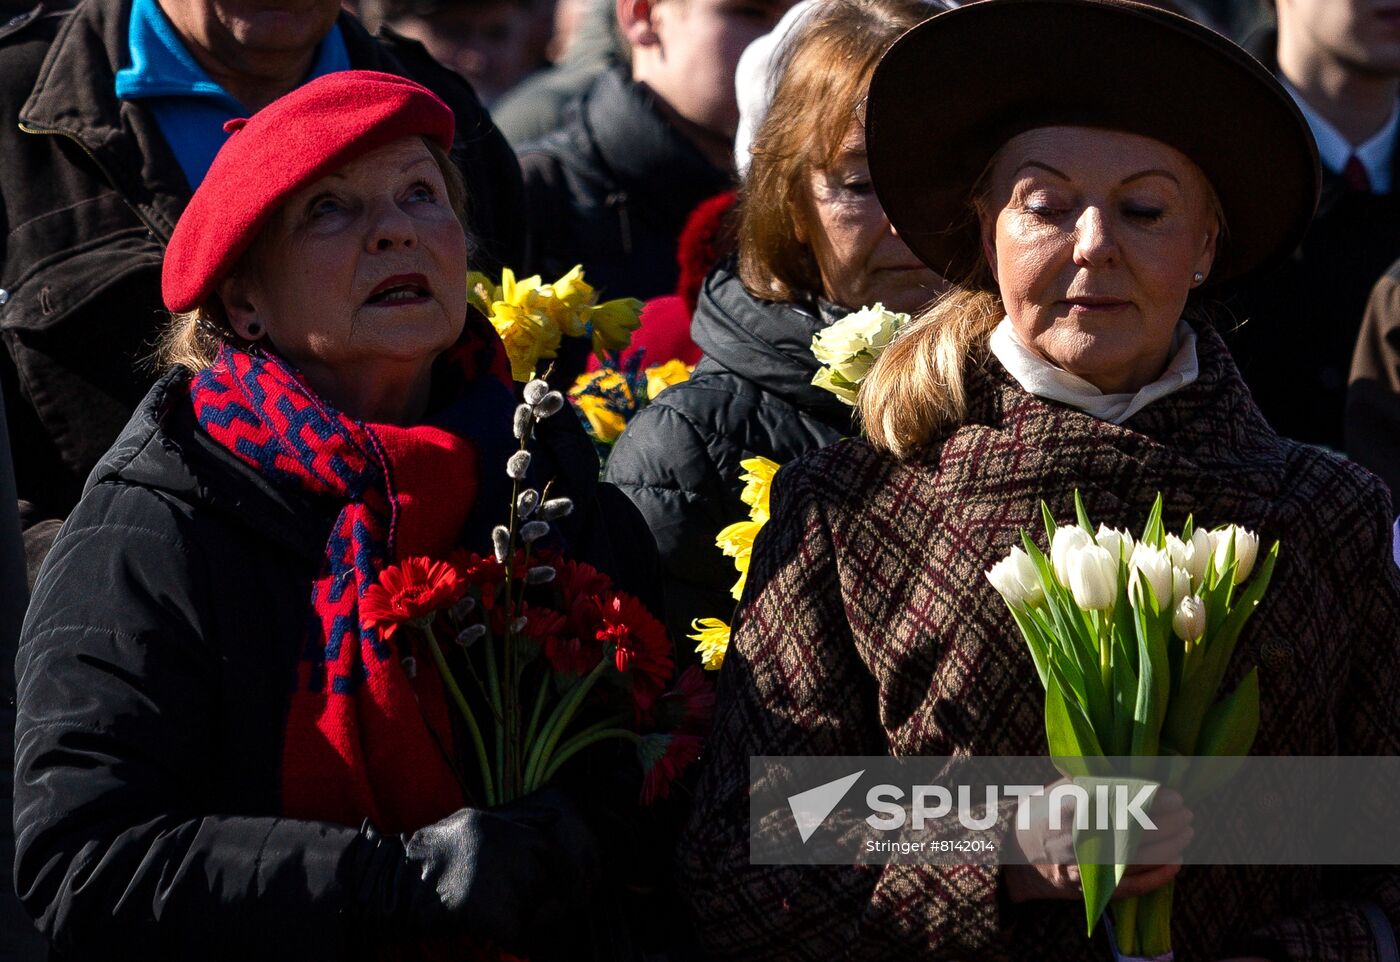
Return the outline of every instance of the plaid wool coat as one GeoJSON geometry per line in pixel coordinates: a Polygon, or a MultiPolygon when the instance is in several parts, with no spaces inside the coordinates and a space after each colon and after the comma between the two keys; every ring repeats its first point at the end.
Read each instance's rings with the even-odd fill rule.
{"type": "MultiPolygon", "coordinates": [[[[1387,491],[1372,474],[1317,449],[1283,439],[1262,419],[1217,333],[1200,330],[1200,378],[1118,426],[1028,394],[990,357],[968,372],[969,410],[964,424],[904,462],[853,439],[810,455],[781,470],[772,496],[772,519],[758,539],[733,639],[719,682],[717,720],[679,860],[686,895],[707,948],[719,959],[1086,960],[1110,958],[1103,936],[1087,939],[1079,901],[1009,903],[995,866],[796,867],[749,864],[748,759],[750,755],[1037,755],[1046,753],[1042,691],[1024,641],[984,573],[1028,530],[1041,531],[1040,499],[1060,518],[1073,518],[1073,490],[1079,488],[1095,521],[1139,531],[1159,490],[1169,529],[1178,529],[1192,512],[1198,525],[1241,524],[1283,545],[1271,587],[1242,637],[1224,683],[1230,691],[1251,665],[1259,665],[1262,696],[1256,754],[1400,754],[1400,572],[1391,559],[1387,491]]],[[[1186,866],[1178,876],[1173,923],[1178,962],[1201,962],[1248,953],[1309,962],[1369,962],[1378,958],[1361,905],[1377,904],[1400,931],[1400,870],[1186,866]]]]}

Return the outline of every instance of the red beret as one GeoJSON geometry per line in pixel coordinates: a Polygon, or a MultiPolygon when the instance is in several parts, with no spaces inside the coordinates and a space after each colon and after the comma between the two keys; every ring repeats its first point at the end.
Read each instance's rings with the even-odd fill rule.
{"type": "Polygon", "coordinates": [[[273,102],[249,119],[230,120],[225,128],[230,134],[175,227],[163,261],[162,284],[164,302],[171,312],[189,311],[204,302],[253,241],[266,219],[288,195],[368,152],[400,138],[421,134],[449,151],[453,140],[454,117],[449,107],[425,87],[401,77],[373,71],[344,71],[321,76],[273,102]]]}

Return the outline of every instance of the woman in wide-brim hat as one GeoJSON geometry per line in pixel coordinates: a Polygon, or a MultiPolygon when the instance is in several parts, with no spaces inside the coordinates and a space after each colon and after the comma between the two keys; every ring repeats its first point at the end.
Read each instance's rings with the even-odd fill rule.
{"type": "MultiPolygon", "coordinates": [[[[453,113],[424,87],[386,74],[351,71],[321,77],[238,122],[177,225],[164,261],[163,294],[173,316],[161,353],[174,369],[159,381],[94,475],[44,565],[20,648],[15,797],[17,890],[62,959],[488,959],[501,947],[540,959],[588,954],[574,914],[591,895],[591,836],[562,794],[538,795],[487,811],[462,759],[441,677],[407,632],[380,633],[367,598],[386,566],[417,556],[444,559],[464,546],[482,551],[511,497],[505,470],[517,401],[500,341],[488,325],[467,320],[465,198],[451,159],[453,113]]],[[[648,537],[620,494],[603,524],[596,461],[576,421],[563,417],[541,423],[534,461],[578,507],[558,529],[570,554],[628,581],[609,535],[625,539],[634,558],[648,537]]]]}
{"type": "MultiPolygon", "coordinates": [[[[716,958],[1081,960],[1112,957],[1102,936],[1087,937],[1077,876],[1050,866],[793,867],[749,864],[749,757],[770,755],[1045,755],[1044,694],[1029,652],[985,572],[1040,521],[1041,498],[1060,519],[1072,519],[1075,488],[1098,523],[1139,531],[1160,491],[1168,529],[1238,523],[1283,546],[1268,593],[1239,641],[1223,690],[1257,664],[1262,701],[1255,754],[1393,754],[1400,750],[1400,574],[1389,559],[1385,488],[1359,467],[1277,435],[1260,414],[1202,308],[1212,288],[1287,255],[1307,225],[1319,189],[1315,148],[1291,99],[1259,65],[1229,42],[1185,18],[1124,0],[989,0],[937,16],[896,42],[873,77],[866,132],[874,187],[901,238],[956,286],[883,354],[862,387],[859,406],[867,436],[810,455],[778,473],[719,686],[718,717],[681,856],[689,900],[716,958]]],[[[1172,938],[1180,959],[1376,959],[1400,916],[1395,870],[1352,872],[1344,885],[1321,868],[1146,866],[1130,866],[1117,894],[1153,892],[1176,877],[1172,938]]],[[[1179,802],[1163,806],[1171,822],[1158,862],[1170,862],[1191,837],[1179,802]]]]}

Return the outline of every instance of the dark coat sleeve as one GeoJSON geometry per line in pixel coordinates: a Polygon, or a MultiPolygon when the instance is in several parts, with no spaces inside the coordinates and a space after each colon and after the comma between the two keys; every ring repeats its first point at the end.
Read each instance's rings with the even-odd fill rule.
{"type": "Polygon", "coordinates": [[[357,830],[325,823],[239,815],[218,803],[220,757],[215,735],[219,712],[235,709],[222,697],[220,657],[200,616],[213,572],[172,507],[148,489],[103,484],[82,501],[57,541],[31,606],[19,649],[15,780],[16,884],[22,901],[63,958],[340,958],[352,946],[350,902],[365,844],[357,830]]]}
{"type": "MultiPolygon", "coordinates": [[[[18,515],[15,509],[17,502],[10,446],[2,415],[0,417],[0,584],[5,586],[0,593],[0,755],[0,766],[3,770],[3,786],[0,793],[0,865],[12,866],[14,862],[13,811],[14,714],[15,696],[14,657],[28,596],[25,578],[25,559],[18,515]]],[[[18,962],[32,962],[44,956],[44,944],[29,921],[11,886],[7,884],[0,893],[0,957],[18,962]]]]}
{"type": "Polygon", "coordinates": [[[606,464],[605,478],[627,495],[639,509],[657,544],[667,602],[667,623],[674,637],[685,638],[693,618],[714,617],[727,621],[735,606],[730,590],[739,577],[734,565],[715,545],[715,537],[724,526],[747,517],[747,510],[738,497],[739,453],[733,452],[733,478],[725,478],[710,444],[723,444],[722,440],[708,439],[684,412],[667,404],[654,404],[640,411],[617,442],[606,464]]]}
{"type": "MultiPolygon", "coordinates": [[[[1335,722],[1339,736],[1339,755],[1400,756],[1400,572],[1392,558],[1391,526],[1387,516],[1375,508],[1384,502],[1384,487],[1373,479],[1363,489],[1337,492],[1352,509],[1340,513],[1334,531],[1344,560],[1351,560],[1350,570],[1343,572],[1341,583],[1348,586],[1346,607],[1336,614],[1341,623],[1336,636],[1349,640],[1349,686],[1336,703],[1344,708],[1335,722]]],[[[1382,929],[1388,924],[1392,938],[1400,932],[1400,869],[1392,866],[1351,866],[1327,869],[1328,894],[1297,917],[1278,919],[1257,932],[1247,950],[1289,962],[1382,962],[1377,936],[1366,916],[1368,909],[1380,917],[1374,924],[1382,929]]]]}
{"type": "Polygon", "coordinates": [[[679,852],[682,885],[701,934],[715,959],[749,960],[911,959],[946,960],[974,957],[997,935],[1002,907],[998,869],[988,866],[828,866],[758,865],[750,863],[749,760],[752,755],[883,755],[891,750],[878,715],[876,684],[849,625],[834,532],[818,495],[810,491],[801,461],[779,472],[772,495],[772,517],[758,537],[730,649],[720,673],[715,725],[707,747],[696,803],[679,852]]]}
{"type": "Polygon", "coordinates": [[[1400,265],[1395,265],[1377,284],[1368,303],[1353,360],[1348,391],[1345,428],[1348,455],[1382,477],[1391,490],[1392,513],[1400,513],[1400,265]]]}

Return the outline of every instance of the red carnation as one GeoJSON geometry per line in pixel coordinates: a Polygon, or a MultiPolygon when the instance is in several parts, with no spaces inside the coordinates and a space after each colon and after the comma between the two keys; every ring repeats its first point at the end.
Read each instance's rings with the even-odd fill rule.
{"type": "Polygon", "coordinates": [[[381,627],[383,638],[390,638],[399,626],[407,622],[427,622],[438,611],[455,603],[465,594],[467,586],[453,565],[423,557],[411,557],[396,565],[390,565],[381,572],[377,582],[369,587],[360,598],[359,607],[362,625],[367,628],[381,627]]]}
{"type": "Polygon", "coordinates": [[[714,689],[699,666],[692,663],[679,677],[673,690],[667,692],[658,699],[654,714],[657,724],[668,730],[694,734],[703,734],[707,732],[712,719],[715,700],[714,689]]]}
{"type": "Polygon", "coordinates": [[[614,659],[618,671],[630,675],[633,695],[639,709],[647,711],[670,678],[673,670],[671,646],[664,627],[641,602],[629,595],[620,592],[614,594],[600,605],[601,626],[595,635],[598,641],[615,646],[614,659]]]}
{"type": "Polygon", "coordinates": [[[697,736],[680,734],[652,734],[643,736],[638,744],[638,757],[644,771],[641,799],[642,804],[648,805],[659,799],[668,797],[671,785],[682,772],[699,757],[702,739],[697,736]]]}

